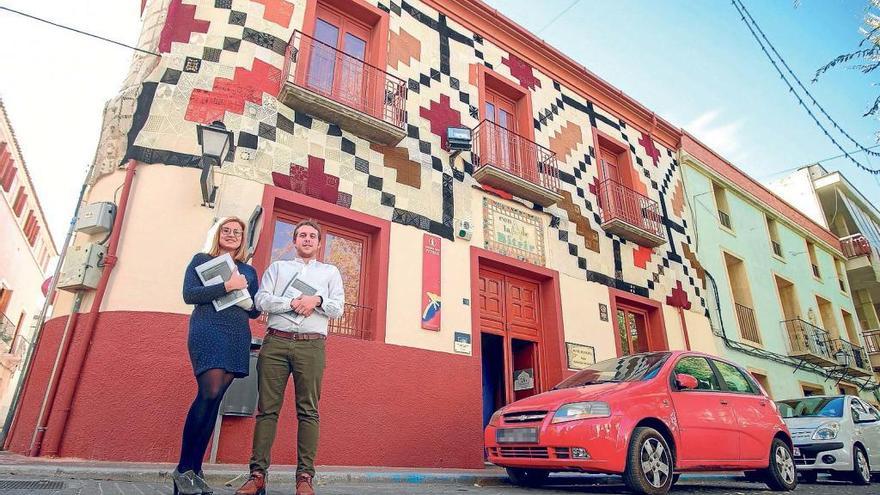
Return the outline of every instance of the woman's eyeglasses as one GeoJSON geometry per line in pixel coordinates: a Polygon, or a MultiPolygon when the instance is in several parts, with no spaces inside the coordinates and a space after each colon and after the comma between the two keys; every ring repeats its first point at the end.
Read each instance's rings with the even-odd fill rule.
{"type": "Polygon", "coordinates": [[[242,236],[243,234],[244,233],[240,230],[235,230],[227,228],[222,228],[220,231],[222,235],[228,236],[232,236],[238,238],[242,236]]]}

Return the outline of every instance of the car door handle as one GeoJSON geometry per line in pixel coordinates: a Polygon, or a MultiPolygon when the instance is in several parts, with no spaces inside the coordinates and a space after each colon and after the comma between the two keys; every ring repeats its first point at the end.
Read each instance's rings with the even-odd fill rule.
{"type": "Polygon", "coordinates": [[[722,400],[720,401],[721,405],[728,405],[728,401],[724,400],[722,400]]]}

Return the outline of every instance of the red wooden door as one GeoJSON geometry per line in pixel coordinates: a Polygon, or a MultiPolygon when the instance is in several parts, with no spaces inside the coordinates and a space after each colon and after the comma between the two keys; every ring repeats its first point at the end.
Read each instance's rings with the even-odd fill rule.
{"type": "Polygon", "coordinates": [[[539,369],[541,362],[540,353],[541,335],[540,296],[538,283],[491,270],[481,269],[479,277],[479,303],[481,332],[503,336],[504,370],[504,395],[506,403],[543,391],[539,369]],[[514,371],[532,368],[534,375],[535,388],[515,392],[513,385],[514,371]]]}
{"type": "Polygon", "coordinates": [[[618,340],[621,355],[626,355],[649,351],[651,347],[650,334],[648,326],[648,316],[646,312],[618,304],[617,309],[616,321],[618,340]]]}

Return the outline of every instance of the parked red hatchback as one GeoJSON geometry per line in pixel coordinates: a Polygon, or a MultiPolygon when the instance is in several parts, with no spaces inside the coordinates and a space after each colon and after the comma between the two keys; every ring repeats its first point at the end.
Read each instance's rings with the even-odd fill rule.
{"type": "Polygon", "coordinates": [[[636,354],[599,362],[560,383],[551,391],[512,403],[495,413],[485,431],[485,441],[490,462],[506,468],[513,483],[534,486],[543,484],[551,472],[567,471],[620,474],[633,492],[654,495],[667,493],[680,472],[745,471],[750,478],[763,480],[772,490],[791,491],[798,485],[790,435],[773,402],[751,376],[733,363],[703,353],[675,351],[636,354]]]}

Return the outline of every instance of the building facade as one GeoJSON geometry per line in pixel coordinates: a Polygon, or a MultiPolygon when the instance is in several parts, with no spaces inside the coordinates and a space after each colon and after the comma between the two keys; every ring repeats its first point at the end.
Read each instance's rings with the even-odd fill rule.
{"type": "Polygon", "coordinates": [[[800,169],[789,175],[770,184],[771,188],[783,197],[796,204],[815,221],[825,226],[840,239],[845,260],[842,264],[854,302],[858,322],[863,330],[868,351],[875,370],[880,372],[880,215],[875,202],[869,201],[841,172],[828,172],[822,165],[814,164],[800,169]]]}
{"type": "MultiPolygon", "coordinates": [[[[188,308],[179,295],[183,272],[215,218],[231,214],[255,220],[254,265],[260,273],[271,261],[291,256],[290,235],[296,220],[312,216],[326,227],[322,259],[338,264],[346,283],[346,314],[331,330],[322,404],[321,465],[482,467],[482,428],[489,414],[502,404],[546,390],[584,364],[625,353],[687,347],[714,352],[716,345],[706,314],[700,266],[690,245],[693,234],[677,160],[680,132],[632,99],[481,2],[475,0],[394,2],[318,0],[152,0],[145,3],[140,47],[160,56],[137,54],[121,94],[109,103],[86,202],[113,201],[120,187],[117,251],[111,253],[106,291],[61,292],[43,333],[6,447],[12,451],[99,459],[165,461],[176,458],[184,413],[195,387],[186,353],[188,308]],[[204,169],[195,126],[221,120],[234,138],[223,166],[204,169]],[[73,340],[54,396],[46,396],[48,378],[68,321],[73,340]],[[469,128],[471,151],[456,152],[446,134],[450,128],[469,128]],[[31,449],[40,405],[49,400],[48,426],[38,449],[31,449]],[[216,197],[202,196],[200,179],[215,175],[216,197]],[[95,316],[69,316],[81,296],[80,309],[95,316]]],[[[223,418],[213,458],[220,462],[245,462],[254,418],[230,415],[223,418]]],[[[294,463],[294,410],[285,406],[273,457],[278,463],[294,463]]],[[[79,233],[73,246],[85,247],[104,238],[79,233]]],[[[260,338],[266,328],[255,322],[252,334],[260,338]]]]}
{"type": "Polygon", "coordinates": [[[22,358],[31,341],[34,329],[33,320],[40,312],[45,297],[41,288],[47,276],[47,267],[57,253],[35,190],[28,174],[24,159],[2,101],[0,99],[0,197],[0,294],[0,418],[5,418],[12,398],[13,391],[20,375],[22,358]]]}
{"type": "Polygon", "coordinates": [[[687,199],[697,237],[692,245],[711,285],[706,292],[713,296],[708,304],[721,353],[746,367],[776,400],[808,395],[845,393],[857,395],[876,403],[871,366],[859,326],[853,292],[846,280],[843,251],[838,236],[787,203],[686,133],[683,138],[681,160],[687,199]]]}

